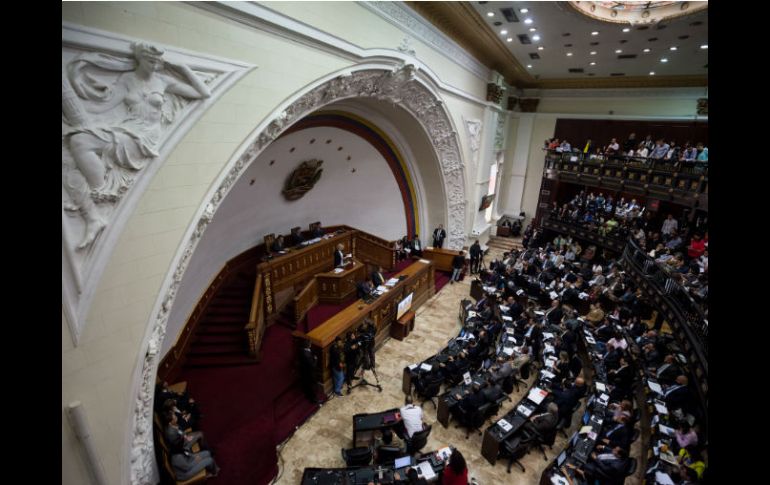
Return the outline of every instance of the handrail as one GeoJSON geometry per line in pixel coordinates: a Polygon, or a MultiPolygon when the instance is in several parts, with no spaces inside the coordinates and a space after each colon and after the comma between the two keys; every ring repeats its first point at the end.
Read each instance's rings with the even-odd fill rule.
{"type": "Polygon", "coordinates": [[[256,278],[255,287],[253,295],[249,321],[244,328],[247,335],[249,346],[249,354],[253,357],[258,359],[260,349],[266,326],[265,323],[265,318],[263,310],[264,300],[262,293],[262,280],[263,278],[261,274],[257,274],[256,278]]]}
{"type": "Polygon", "coordinates": [[[294,307],[295,324],[299,324],[308,312],[311,309],[318,303],[319,299],[317,278],[312,277],[307,284],[293,299],[294,307]]]}

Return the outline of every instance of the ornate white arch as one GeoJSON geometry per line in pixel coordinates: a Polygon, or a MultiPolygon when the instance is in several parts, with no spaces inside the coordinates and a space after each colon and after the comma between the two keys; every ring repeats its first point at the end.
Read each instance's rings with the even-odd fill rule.
{"type": "Polygon", "coordinates": [[[377,64],[364,64],[349,68],[345,72],[320,81],[298,93],[285,103],[249,137],[250,141],[237,157],[230,161],[217,189],[211,193],[193,227],[189,228],[186,242],[177,257],[174,271],[165,279],[152,317],[135,377],[135,403],[132,416],[130,440],[130,484],[143,485],[152,483],[156,472],[152,436],[153,395],[161,345],[165,336],[167,320],[183,275],[200,238],[223,200],[248,165],[274,140],[291,125],[310,113],[336,101],[354,98],[372,98],[395,104],[406,110],[420,122],[432,144],[441,167],[447,210],[448,247],[460,249],[465,241],[465,198],[463,166],[458,137],[444,103],[430,84],[436,83],[413,65],[383,61],[377,64]]]}

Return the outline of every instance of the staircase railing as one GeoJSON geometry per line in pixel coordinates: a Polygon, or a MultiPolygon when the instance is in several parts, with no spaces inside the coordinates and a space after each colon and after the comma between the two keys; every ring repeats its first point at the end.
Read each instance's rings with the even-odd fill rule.
{"type": "Polygon", "coordinates": [[[294,298],[293,302],[295,325],[298,325],[306,315],[308,311],[318,304],[319,298],[318,285],[317,280],[314,276],[307,284],[294,298]]]}
{"type": "Polygon", "coordinates": [[[262,293],[262,284],[263,276],[257,273],[252,300],[249,321],[244,328],[247,335],[249,352],[250,356],[255,357],[259,362],[259,353],[266,326],[265,323],[265,317],[263,309],[264,303],[264,296],[262,293]]]}

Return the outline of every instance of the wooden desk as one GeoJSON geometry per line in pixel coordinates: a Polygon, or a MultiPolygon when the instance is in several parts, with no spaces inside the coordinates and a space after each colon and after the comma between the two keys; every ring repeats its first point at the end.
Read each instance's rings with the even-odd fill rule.
{"type": "Polygon", "coordinates": [[[497,229],[496,236],[501,237],[509,237],[511,234],[511,228],[507,226],[497,226],[497,229]]]}
{"type": "Polygon", "coordinates": [[[434,248],[432,247],[428,247],[423,250],[423,258],[433,261],[437,269],[442,271],[453,272],[452,261],[454,257],[460,254],[460,252],[455,250],[434,248]]]}
{"type": "Polygon", "coordinates": [[[337,273],[333,270],[324,273],[320,273],[316,275],[318,286],[318,294],[320,302],[338,304],[348,298],[352,293],[356,292],[356,283],[363,281],[365,278],[365,264],[354,260],[352,265],[345,267],[342,272],[337,273]]]}
{"type": "Polygon", "coordinates": [[[393,277],[406,276],[387,292],[368,304],[360,299],[355,302],[314,329],[306,335],[300,332],[294,332],[295,336],[309,339],[318,358],[319,366],[318,381],[322,383],[327,394],[332,391],[332,379],[329,367],[329,349],[337,336],[343,336],[350,330],[358,327],[365,318],[370,318],[374,321],[377,332],[375,338],[375,348],[379,348],[389,335],[391,325],[395,319],[398,303],[408,294],[413,292],[412,309],[417,308],[435,294],[434,266],[432,262],[425,263],[417,261],[393,277]]]}
{"type": "Polygon", "coordinates": [[[411,310],[409,310],[391,325],[391,331],[390,333],[391,337],[395,338],[401,341],[405,339],[414,328],[415,312],[411,310]]]}

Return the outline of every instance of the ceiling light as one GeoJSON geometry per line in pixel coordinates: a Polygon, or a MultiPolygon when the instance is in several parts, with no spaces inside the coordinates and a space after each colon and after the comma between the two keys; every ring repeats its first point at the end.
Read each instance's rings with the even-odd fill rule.
{"type": "Polygon", "coordinates": [[[675,46],[673,46],[671,47],[670,48],[671,51],[676,51],[677,49],[677,47],[675,46]]]}
{"type": "Polygon", "coordinates": [[[648,48],[646,48],[642,51],[645,53],[649,53],[650,51],[650,49],[648,48]]]}
{"type": "Polygon", "coordinates": [[[569,52],[565,55],[570,56],[574,55],[573,54],[572,52],[569,52]]]}
{"type": "Polygon", "coordinates": [[[505,35],[509,32],[506,30],[501,30],[500,33],[501,35],[505,35]]]}
{"type": "Polygon", "coordinates": [[[493,17],[495,15],[494,12],[487,12],[487,16],[489,17],[493,17]]]}
{"type": "Polygon", "coordinates": [[[651,71],[650,70],[649,75],[654,76],[655,74],[655,72],[654,71],[651,71]]]}
{"type": "Polygon", "coordinates": [[[531,32],[535,32],[537,29],[533,27],[534,28],[530,28],[529,31],[531,32]]]}
{"type": "Polygon", "coordinates": [[[590,33],[592,34],[590,35],[595,36],[599,34],[599,32],[598,31],[594,31],[590,33]]]}
{"type": "Polygon", "coordinates": [[[622,53],[622,50],[620,49],[618,49],[614,51],[616,52],[614,53],[618,54],[622,53]]]}
{"type": "Polygon", "coordinates": [[[667,63],[668,61],[668,59],[666,58],[661,58],[660,61],[662,63],[667,63]]]}
{"type": "Polygon", "coordinates": [[[505,40],[508,42],[512,42],[513,38],[510,37],[505,40]]]}
{"type": "Polygon", "coordinates": [[[530,63],[528,66],[527,64],[527,68],[530,68],[531,70],[532,66],[530,63]]]}
{"type": "Polygon", "coordinates": [[[596,51],[592,51],[591,50],[590,55],[596,55],[597,53],[596,51]]]}
{"type": "Polygon", "coordinates": [[[592,66],[596,65],[596,62],[590,62],[591,67],[592,66]]]}
{"type": "Polygon", "coordinates": [[[538,41],[540,40],[540,36],[538,35],[534,35],[532,38],[532,40],[537,42],[538,41]]]}
{"type": "Polygon", "coordinates": [[[528,18],[524,20],[524,23],[528,25],[533,23],[533,20],[530,18],[528,18]]]}
{"type": "Polygon", "coordinates": [[[702,45],[701,44],[700,49],[708,49],[708,45],[706,44],[702,45]]]}
{"type": "Polygon", "coordinates": [[[622,31],[623,32],[625,33],[630,32],[630,28],[626,27],[627,28],[623,28],[622,31]]]}
{"type": "Polygon", "coordinates": [[[520,8],[520,13],[528,13],[529,10],[526,8],[522,8],[521,10],[520,8]]]}
{"type": "Polygon", "coordinates": [[[539,50],[544,50],[544,47],[543,46],[539,46],[538,49],[539,50]]]}

